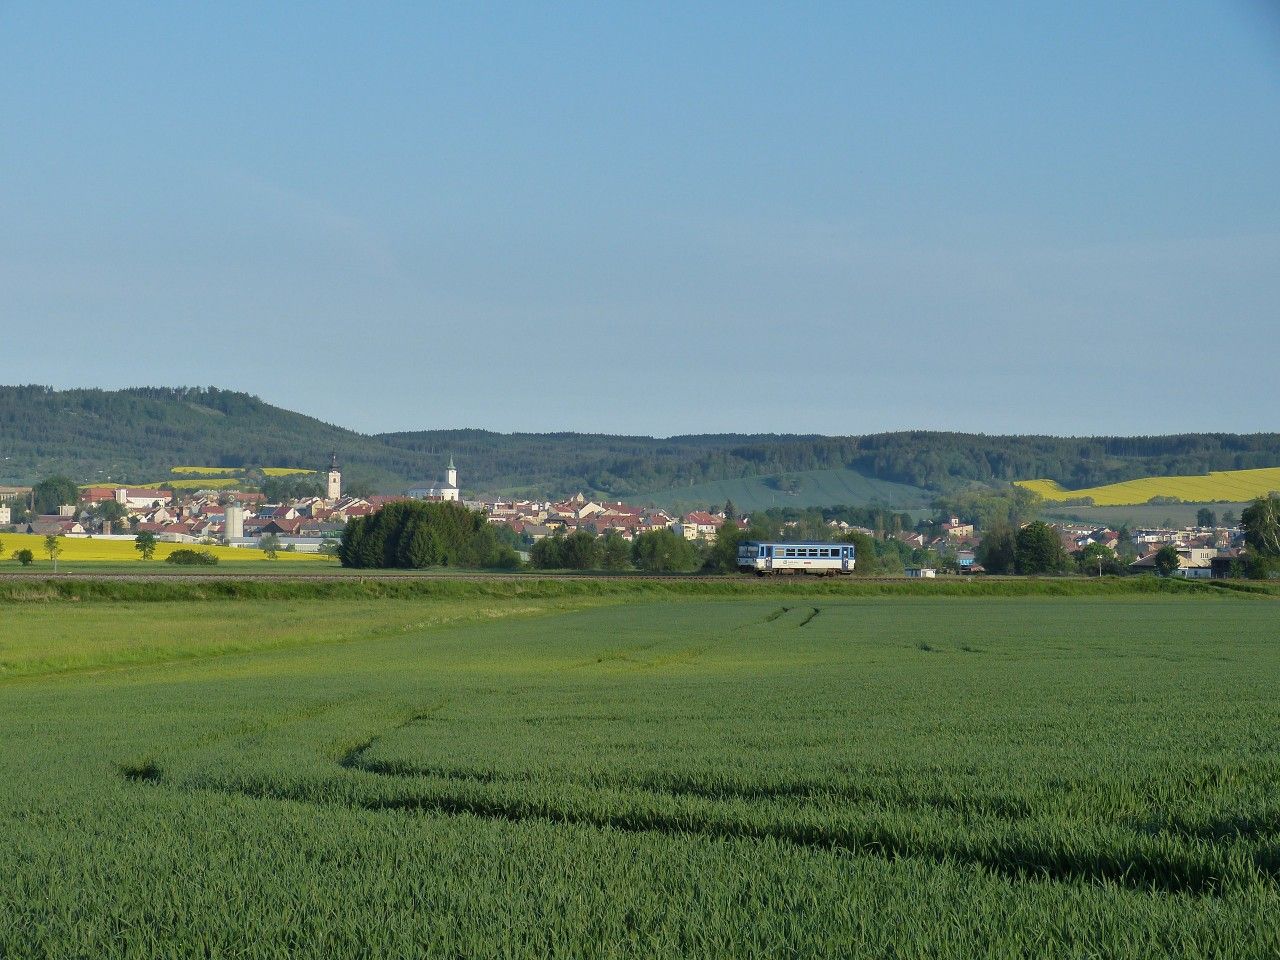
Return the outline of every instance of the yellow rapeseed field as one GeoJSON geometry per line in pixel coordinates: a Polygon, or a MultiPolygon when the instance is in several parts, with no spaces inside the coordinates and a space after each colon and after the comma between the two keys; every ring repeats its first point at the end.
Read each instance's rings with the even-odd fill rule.
{"type": "Polygon", "coordinates": [[[1206,475],[1150,477],[1101,486],[1071,490],[1065,488],[1055,481],[1046,479],[1018,481],[1019,485],[1040,495],[1047,502],[1059,502],[1089,497],[1098,506],[1122,506],[1144,504],[1157,497],[1169,497],[1192,503],[1208,503],[1220,501],[1244,502],[1280,489],[1280,467],[1244,470],[1212,472],[1206,475]]]}
{"type": "MultiPolygon", "coordinates": [[[[96,538],[62,537],[58,539],[62,549],[59,559],[63,561],[107,561],[111,562],[136,561],[140,558],[132,540],[107,540],[96,538]]],[[[268,561],[265,553],[256,549],[169,543],[161,542],[157,544],[155,559],[162,560],[175,550],[181,548],[208,550],[223,560],[248,561],[268,561]]],[[[0,533],[1,556],[0,562],[8,562],[16,550],[30,549],[38,560],[48,561],[44,550],[45,537],[40,535],[0,533]]],[[[280,553],[290,560],[305,560],[313,562],[327,562],[325,558],[315,554],[280,553]]]]}
{"type": "Polygon", "coordinates": [[[159,489],[184,490],[219,489],[239,487],[244,485],[244,481],[236,478],[222,478],[207,477],[199,479],[180,479],[142,484],[140,488],[145,489],[152,488],[159,489]]]}
{"type": "MultiPolygon", "coordinates": [[[[237,477],[242,475],[244,471],[232,468],[222,468],[191,466],[176,466],[171,468],[171,473],[178,475],[198,475],[210,477],[237,477]]],[[[317,471],[305,468],[281,467],[266,467],[261,471],[267,476],[284,476],[310,474],[317,471]]]]}

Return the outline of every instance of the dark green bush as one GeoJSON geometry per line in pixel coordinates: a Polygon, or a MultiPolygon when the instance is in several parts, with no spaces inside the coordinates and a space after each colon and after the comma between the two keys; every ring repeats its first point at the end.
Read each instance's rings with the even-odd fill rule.
{"type": "Polygon", "coordinates": [[[166,557],[165,562],[177,565],[208,566],[217,565],[218,557],[208,550],[197,550],[184,548],[176,550],[166,557]]]}

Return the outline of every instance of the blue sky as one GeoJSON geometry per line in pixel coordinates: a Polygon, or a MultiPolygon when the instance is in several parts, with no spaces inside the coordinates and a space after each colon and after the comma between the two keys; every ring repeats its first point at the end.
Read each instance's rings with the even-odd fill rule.
{"type": "Polygon", "coordinates": [[[751,4],[0,4],[0,326],[6,331],[3,381],[103,387],[197,383],[229,387],[363,431],[449,427],[668,434],[709,431],[861,433],[907,427],[1055,433],[1164,433],[1188,430],[1274,430],[1280,318],[1280,12],[1258,0],[1177,3],[751,4]]]}

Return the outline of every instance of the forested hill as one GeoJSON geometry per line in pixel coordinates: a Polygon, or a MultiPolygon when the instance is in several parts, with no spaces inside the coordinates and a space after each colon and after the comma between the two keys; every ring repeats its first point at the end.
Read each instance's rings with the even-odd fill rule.
{"type": "Polygon", "coordinates": [[[152,388],[57,391],[41,386],[0,387],[0,482],[27,482],[61,471],[84,483],[107,478],[134,483],[165,478],[171,466],[324,466],[331,451],[337,453],[349,478],[387,491],[402,489],[406,483],[437,476],[450,454],[457,460],[465,490],[553,495],[579,491],[622,498],[721,480],[843,468],[872,477],[940,491],[968,481],[1052,478],[1071,488],[1152,475],[1201,473],[1209,470],[1280,466],[1280,434],[1197,434],[1157,437],[1103,438],[1008,437],[938,432],[907,432],[839,437],[800,435],[695,435],[663,439],[567,433],[502,434],[478,430],[444,430],[366,435],[270,405],[248,394],[208,388],[152,388]]]}

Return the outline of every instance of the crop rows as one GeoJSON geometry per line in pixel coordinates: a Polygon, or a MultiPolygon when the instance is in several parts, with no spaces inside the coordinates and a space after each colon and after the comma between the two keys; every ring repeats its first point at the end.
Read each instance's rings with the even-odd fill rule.
{"type": "MultiPolygon", "coordinates": [[[[0,851],[0,955],[141,956],[158,953],[294,956],[1274,956],[1280,949],[1280,809],[1274,601],[1248,596],[1041,598],[840,598],[818,593],[805,600],[690,597],[643,603],[626,597],[556,614],[554,597],[527,616],[481,623],[429,615],[437,599],[321,604],[340,641],[9,685],[0,773],[13,788],[0,802],[10,843],[0,851]]],[[[139,630],[163,630],[165,604],[135,606],[139,630]]],[[[91,622],[91,603],[61,609],[67,627],[91,622]]]]}

